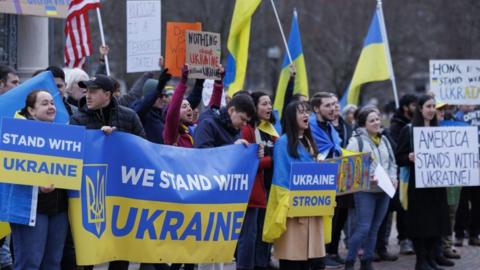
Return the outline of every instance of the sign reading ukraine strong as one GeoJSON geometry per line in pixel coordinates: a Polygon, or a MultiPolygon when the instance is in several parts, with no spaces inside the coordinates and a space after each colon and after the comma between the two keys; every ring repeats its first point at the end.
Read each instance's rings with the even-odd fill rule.
{"type": "Polygon", "coordinates": [[[193,149],[154,144],[135,136],[117,131],[107,137],[99,131],[87,131],[82,186],[80,192],[71,192],[69,203],[70,216],[77,257],[77,264],[82,265],[92,265],[114,260],[121,260],[152,263],[173,263],[177,262],[192,263],[227,262],[232,260],[237,240],[239,236],[258,165],[257,151],[255,146],[236,145],[207,149],[193,149]]]}
{"type": "Polygon", "coordinates": [[[38,186],[48,186],[52,184],[58,188],[71,189],[76,190],[80,189],[80,182],[82,174],[84,139],[84,129],[83,127],[19,119],[3,118],[1,122],[0,159],[0,182],[25,185],[38,186]]]}
{"type": "Polygon", "coordinates": [[[333,163],[322,163],[313,162],[309,163],[292,163],[290,177],[290,207],[287,215],[290,217],[307,216],[324,216],[333,215],[334,211],[337,185],[336,181],[338,168],[338,165],[333,163]]]}

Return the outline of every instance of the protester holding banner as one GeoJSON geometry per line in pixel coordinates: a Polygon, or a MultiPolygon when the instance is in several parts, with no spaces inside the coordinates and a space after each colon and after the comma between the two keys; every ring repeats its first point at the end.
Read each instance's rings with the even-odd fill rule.
{"type": "Polygon", "coordinates": [[[389,197],[377,184],[378,179],[375,173],[378,165],[382,167],[387,173],[394,186],[397,186],[397,169],[393,149],[388,139],[381,132],[381,124],[379,112],[376,107],[369,106],[360,110],[357,116],[357,122],[359,126],[355,131],[353,136],[350,140],[347,149],[356,152],[366,152],[371,154],[373,160],[370,166],[369,175],[371,184],[369,191],[361,191],[354,193],[356,220],[356,224],[353,233],[349,238],[348,253],[344,269],[353,270],[358,251],[362,246],[364,252],[362,257],[360,270],[369,270],[373,269],[372,263],[378,230],[387,212],[389,204],[389,197]]]}
{"type": "MultiPolygon", "coordinates": [[[[133,134],[138,136],[145,137],[145,132],[139,118],[135,112],[128,108],[119,105],[113,96],[114,88],[114,83],[108,76],[102,75],[98,75],[91,80],[78,82],[78,86],[86,90],[86,97],[82,98],[80,104],[82,105],[76,113],[71,118],[70,123],[76,125],[80,125],[84,126],[88,129],[100,129],[107,135],[116,130],[133,134]]],[[[129,263],[124,261],[117,261],[109,263],[109,270],[127,270],[129,263]]],[[[89,266],[85,269],[93,269],[93,266],[89,266]]]]}
{"type": "Polygon", "coordinates": [[[262,234],[265,217],[265,209],[271,182],[273,161],[272,159],[274,142],[278,139],[278,134],[273,125],[275,121],[272,111],[272,103],[270,97],[266,94],[262,92],[253,92],[251,96],[256,107],[256,114],[252,119],[249,124],[243,127],[241,133],[243,138],[249,142],[263,145],[264,149],[264,157],[260,161],[245,217],[237,246],[237,269],[265,269],[269,266],[270,252],[270,245],[262,241],[262,234]]]}
{"type": "MultiPolygon", "coordinates": [[[[38,196],[36,222],[34,226],[12,223],[10,224],[12,231],[14,254],[15,254],[14,269],[18,270],[29,269],[46,269],[59,270],[68,227],[67,202],[66,192],[62,189],[56,189],[53,185],[48,187],[39,187],[38,196]]],[[[56,115],[56,108],[51,94],[46,91],[38,90],[32,92],[26,97],[25,106],[18,114],[29,120],[48,122],[53,122],[56,115]]]]}
{"type": "Polygon", "coordinates": [[[292,162],[313,162],[317,160],[317,148],[309,127],[309,112],[307,103],[296,101],[288,104],[282,117],[282,129],[284,133],[277,141],[274,148],[274,170],[271,191],[268,202],[263,233],[263,240],[274,243],[274,256],[280,260],[280,268],[285,270],[310,269],[310,265],[318,267],[318,260],[325,256],[324,225],[322,216],[311,217],[302,217],[288,218],[287,213],[289,206],[288,191],[290,170],[292,162]]]}
{"type": "Polygon", "coordinates": [[[415,270],[439,269],[435,259],[435,247],[439,244],[440,238],[448,233],[448,225],[449,223],[447,197],[445,188],[416,188],[415,179],[415,155],[413,147],[413,127],[421,127],[438,126],[437,122],[434,97],[427,95],[419,96],[416,110],[412,119],[412,125],[405,126],[400,132],[398,144],[396,154],[397,164],[400,166],[409,166],[408,198],[407,221],[408,221],[407,234],[412,239],[416,256],[415,270]]]}

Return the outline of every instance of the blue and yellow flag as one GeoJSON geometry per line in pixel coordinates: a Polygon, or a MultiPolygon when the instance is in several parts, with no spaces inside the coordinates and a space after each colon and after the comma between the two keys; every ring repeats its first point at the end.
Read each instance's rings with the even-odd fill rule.
{"type": "Polygon", "coordinates": [[[236,92],[243,88],[248,60],[248,54],[251,18],[251,17],[262,0],[237,0],[235,4],[227,45],[228,51],[227,62],[226,67],[225,86],[228,87],[228,93],[231,97],[236,92]]]}
{"type": "MultiPolygon", "coordinates": [[[[298,93],[308,97],[308,81],[300,34],[297,11],[294,9],[291,29],[288,42],[288,48],[290,52],[293,63],[296,68],[296,74],[293,92],[294,94],[298,93]]],[[[274,109],[277,110],[280,116],[284,105],[285,93],[290,76],[289,67],[290,61],[287,54],[285,54],[275,96],[274,109]]]]}
{"type": "Polygon", "coordinates": [[[341,100],[341,105],[344,106],[347,104],[358,104],[361,86],[365,83],[390,79],[390,75],[386,55],[386,42],[383,38],[381,30],[381,23],[380,18],[382,18],[378,7],[375,12],[366,37],[364,41],[363,47],[350,84],[341,100]]]}

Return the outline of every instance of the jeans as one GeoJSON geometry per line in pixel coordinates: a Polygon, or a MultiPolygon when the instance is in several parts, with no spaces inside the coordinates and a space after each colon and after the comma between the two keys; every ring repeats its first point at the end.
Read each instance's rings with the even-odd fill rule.
{"type": "Polygon", "coordinates": [[[264,209],[254,208],[247,208],[247,209],[237,245],[236,258],[237,268],[246,269],[254,269],[255,266],[264,267],[268,267],[270,245],[262,241],[263,224],[265,211],[264,209]]]}
{"type": "Polygon", "coordinates": [[[12,264],[12,259],[10,251],[10,236],[6,236],[8,237],[3,238],[0,245],[0,270],[2,267],[11,266],[12,264]]]}
{"type": "Polygon", "coordinates": [[[347,258],[348,261],[355,261],[359,248],[363,247],[364,251],[363,260],[372,260],[374,256],[374,251],[378,230],[388,210],[389,197],[384,193],[358,192],[354,194],[356,224],[353,233],[349,239],[349,246],[347,258]]]}
{"type": "Polygon", "coordinates": [[[15,256],[14,265],[14,270],[60,270],[62,255],[68,227],[68,219],[66,211],[55,215],[50,216],[42,214],[37,214],[36,226],[30,226],[11,223],[12,237],[14,252],[15,256]]]}

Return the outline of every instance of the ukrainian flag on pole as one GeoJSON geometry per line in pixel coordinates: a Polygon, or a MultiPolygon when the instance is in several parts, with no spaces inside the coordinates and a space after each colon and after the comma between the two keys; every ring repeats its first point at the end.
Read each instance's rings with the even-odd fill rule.
{"type": "Polygon", "coordinates": [[[228,87],[228,93],[231,97],[235,93],[243,88],[248,60],[248,54],[250,31],[251,17],[262,0],[237,0],[235,4],[227,45],[228,51],[225,80],[225,86],[228,87]]]}
{"type": "MultiPolygon", "coordinates": [[[[288,42],[288,47],[294,64],[296,68],[296,75],[293,93],[295,94],[299,93],[308,97],[308,81],[300,34],[297,11],[294,9],[291,29],[288,42]]],[[[285,54],[277,88],[274,104],[274,108],[281,115],[284,104],[285,94],[288,82],[290,77],[289,66],[290,62],[287,54],[285,54]]]]}
{"type": "Polygon", "coordinates": [[[361,86],[365,83],[390,79],[394,82],[393,71],[391,66],[390,55],[388,48],[388,41],[386,38],[386,32],[382,29],[384,28],[383,15],[381,9],[381,4],[379,4],[374,14],[366,37],[364,41],[363,48],[358,61],[350,84],[342,98],[341,105],[344,106],[347,104],[358,104],[361,86]]]}

